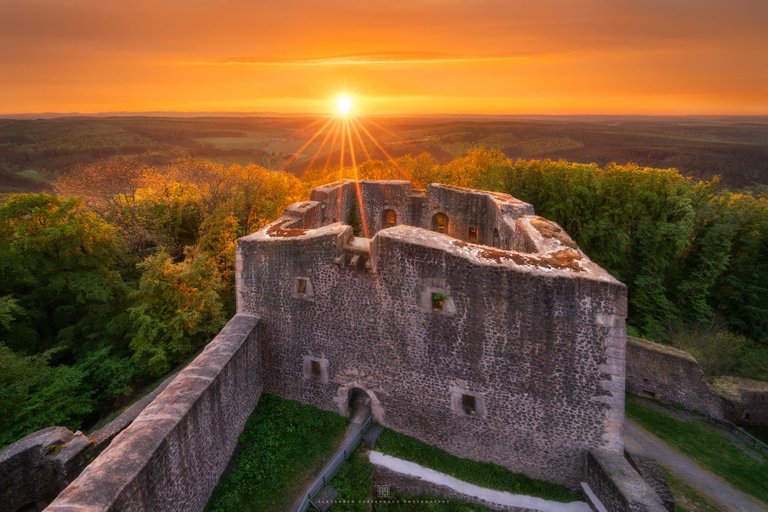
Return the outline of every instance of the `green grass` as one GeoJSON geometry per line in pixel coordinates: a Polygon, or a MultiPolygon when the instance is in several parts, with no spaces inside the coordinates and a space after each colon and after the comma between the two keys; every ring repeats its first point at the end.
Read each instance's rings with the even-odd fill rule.
{"type": "Polygon", "coordinates": [[[339,469],[332,479],[330,484],[339,494],[333,508],[333,512],[364,512],[368,510],[368,501],[371,497],[371,491],[374,466],[367,460],[364,449],[360,446],[352,455],[339,469]]]}
{"type": "Polygon", "coordinates": [[[712,503],[694,489],[678,478],[672,473],[664,468],[665,477],[675,499],[675,512],[721,512],[720,508],[712,503]]]}
{"type": "Polygon", "coordinates": [[[755,456],[760,462],[747,455],[748,448],[744,445],[736,445],[732,439],[711,425],[694,421],[688,421],[671,417],[658,410],[647,407],[637,398],[629,395],[626,406],[627,414],[649,431],[720,476],[742,491],[768,503],[768,462],[763,455],[755,452],[755,456]]]}
{"type": "Polygon", "coordinates": [[[428,445],[410,437],[385,429],[377,442],[376,448],[384,453],[411,461],[474,484],[493,489],[519,494],[528,495],[561,502],[569,502],[581,499],[580,494],[572,492],[561,486],[514,473],[496,464],[478,462],[454,456],[438,448],[428,445]]]}
{"type": "Polygon", "coordinates": [[[224,476],[215,489],[207,508],[210,512],[239,511],[274,511],[287,510],[298,498],[301,492],[312,480],[334,453],[347,425],[347,419],[337,414],[321,410],[270,395],[263,395],[256,409],[247,422],[239,441],[239,448],[232,471],[224,476]]]}

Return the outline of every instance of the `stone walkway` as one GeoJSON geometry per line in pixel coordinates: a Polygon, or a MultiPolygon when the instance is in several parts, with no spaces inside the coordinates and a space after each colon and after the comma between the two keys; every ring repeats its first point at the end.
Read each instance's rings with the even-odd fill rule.
{"type": "Polygon", "coordinates": [[[644,429],[632,420],[625,419],[625,445],[629,452],[639,452],[653,458],[659,463],[667,468],[683,481],[713,502],[730,511],[749,512],[767,512],[768,508],[751,497],[736,489],[728,483],[708,470],[668,445],[663,441],[644,429]]]}
{"type": "Polygon", "coordinates": [[[477,498],[503,506],[516,507],[543,512],[591,512],[590,508],[586,502],[579,501],[568,503],[557,502],[544,499],[485,488],[466,482],[437,471],[427,468],[415,463],[394,457],[372,450],[369,454],[369,459],[372,464],[383,467],[391,471],[415,477],[428,482],[450,488],[459,493],[477,498]]]}

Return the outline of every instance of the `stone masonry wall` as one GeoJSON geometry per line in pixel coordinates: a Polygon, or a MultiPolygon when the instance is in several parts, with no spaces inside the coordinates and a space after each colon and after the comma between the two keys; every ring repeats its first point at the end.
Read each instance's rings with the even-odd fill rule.
{"type": "Polygon", "coordinates": [[[106,511],[189,511],[202,510],[232,454],[245,422],[255,407],[262,391],[262,374],[260,349],[255,330],[258,318],[248,315],[236,315],[193,362],[189,364],[131,424],[66,488],[46,510],[53,512],[77,510],[106,511]]]}
{"type": "Polygon", "coordinates": [[[380,231],[370,243],[371,270],[350,268],[339,256],[352,241],[351,227],[332,223],[311,231],[297,230],[271,237],[269,229],[239,240],[238,311],[259,315],[258,336],[263,343],[266,391],[329,410],[347,411],[350,390],[360,388],[369,394],[375,418],[384,425],[464,457],[497,463],[535,477],[575,486],[583,476],[585,453],[591,448],[601,448],[621,454],[624,398],[624,321],[626,314],[626,288],[592,263],[578,272],[505,261],[515,254],[493,253],[482,258],[483,248],[418,228],[401,226],[380,231]],[[447,296],[443,310],[433,310],[430,295],[437,292],[447,296]],[[464,413],[462,396],[474,397],[475,414],[464,413]],[[306,292],[297,295],[297,278],[306,279],[306,292]]]}
{"type": "Polygon", "coordinates": [[[429,185],[426,192],[413,190],[408,181],[344,181],[316,188],[311,195],[311,200],[321,206],[323,225],[336,222],[346,223],[351,208],[355,205],[363,222],[363,236],[370,238],[386,227],[383,222],[383,211],[392,210],[397,216],[398,223],[431,229],[434,215],[440,213],[447,215],[449,221],[447,234],[457,239],[467,241],[470,226],[478,229],[478,243],[506,248],[529,248],[528,253],[533,250],[523,234],[519,241],[514,220],[526,214],[533,214],[533,207],[504,194],[495,194],[435,184],[429,185]],[[494,230],[498,241],[494,243],[494,230]]]}
{"type": "Polygon", "coordinates": [[[703,371],[698,362],[688,353],[670,346],[653,343],[639,338],[627,337],[627,387],[628,391],[667,402],[682,405],[687,408],[704,414],[708,413],[722,418],[722,409],[706,384],[703,371]]]}
{"type": "Polygon", "coordinates": [[[51,502],[103,449],[107,447],[114,437],[127,427],[140,413],[167,385],[175,375],[167,378],[152,391],[126,409],[116,418],[97,430],[88,435],[78,431],[74,433],[62,426],[50,427],[33,433],[0,450],[0,512],[14,512],[22,508],[29,510],[28,506],[34,504],[34,508],[41,510],[51,502]]]}
{"type": "Polygon", "coordinates": [[[666,512],[666,509],[656,493],[641,477],[625,458],[622,454],[610,453],[599,450],[588,453],[586,465],[586,482],[605,507],[610,512],[666,512]]]}

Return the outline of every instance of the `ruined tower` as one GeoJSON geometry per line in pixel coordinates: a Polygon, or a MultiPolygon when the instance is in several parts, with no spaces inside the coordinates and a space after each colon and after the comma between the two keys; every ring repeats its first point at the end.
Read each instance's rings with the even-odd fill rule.
{"type": "Polygon", "coordinates": [[[533,207],[508,195],[433,184],[420,192],[404,181],[343,181],[314,189],[309,201],[288,206],[284,215],[260,231],[239,239],[237,267],[238,313],[258,315],[265,391],[326,409],[348,414],[350,401],[364,393],[370,400],[376,421],[462,457],[497,463],[528,475],[573,486],[583,478],[585,455],[591,448],[621,453],[624,406],[626,287],[591,261],[559,226],[534,214],[533,207]]]}

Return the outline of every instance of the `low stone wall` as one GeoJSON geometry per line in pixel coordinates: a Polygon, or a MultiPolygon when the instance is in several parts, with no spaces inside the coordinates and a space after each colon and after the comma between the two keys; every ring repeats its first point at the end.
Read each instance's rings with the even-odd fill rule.
{"type": "MultiPolygon", "coordinates": [[[[75,434],[65,427],[54,426],[32,433],[0,451],[0,512],[13,512],[23,507],[38,508],[45,505],[63,489],[67,483],[63,469],[64,465],[62,458],[68,455],[62,453],[62,447],[74,439],[75,434]]],[[[78,441],[83,437],[79,432],[78,441]]]]}
{"type": "Polygon", "coordinates": [[[710,386],[720,399],[726,402],[724,408],[726,418],[735,423],[746,425],[758,425],[763,426],[768,425],[768,382],[757,381],[743,378],[726,376],[713,379],[710,386]]]}
{"type": "Polygon", "coordinates": [[[635,468],[648,485],[652,488],[663,504],[667,512],[674,512],[675,508],[675,499],[664,474],[660,466],[650,457],[636,453],[631,453],[625,450],[625,457],[632,467],[635,468]]]}
{"type": "Polygon", "coordinates": [[[74,433],[65,427],[59,426],[49,427],[33,433],[10,445],[0,451],[0,512],[14,512],[22,508],[42,510],[46,506],[109,444],[116,435],[127,427],[141,412],[167,385],[175,376],[175,374],[166,379],[151,392],[125,410],[116,418],[90,435],[86,435],[79,431],[74,433]]]}
{"type": "Polygon", "coordinates": [[[713,396],[704,379],[704,373],[696,359],[686,352],[667,345],[662,345],[638,338],[627,337],[627,353],[626,386],[628,391],[670,403],[682,405],[688,409],[722,418],[723,414],[722,406],[717,398],[713,396]]]}
{"type": "Polygon", "coordinates": [[[703,369],[693,356],[683,350],[637,338],[627,337],[626,386],[628,391],[665,402],[683,406],[687,409],[742,425],[768,425],[768,383],[735,377],[717,377],[709,383],[705,380],[703,369]]]}
{"type": "Polygon", "coordinates": [[[101,511],[189,511],[202,510],[233,452],[246,420],[255,407],[261,394],[263,378],[259,344],[255,334],[258,318],[248,315],[236,315],[193,362],[180,372],[158,397],[124,430],[113,440],[109,447],[86,468],[56,499],[46,510],[56,512],[78,510],[101,511]]]}
{"type": "Polygon", "coordinates": [[[586,467],[586,482],[605,507],[608,512],[666,512],[664,505],[651,487],[645,482],[641,476],[629,463],[623,455],[600,450],[595,450],[588,453],[586,467]]]}

